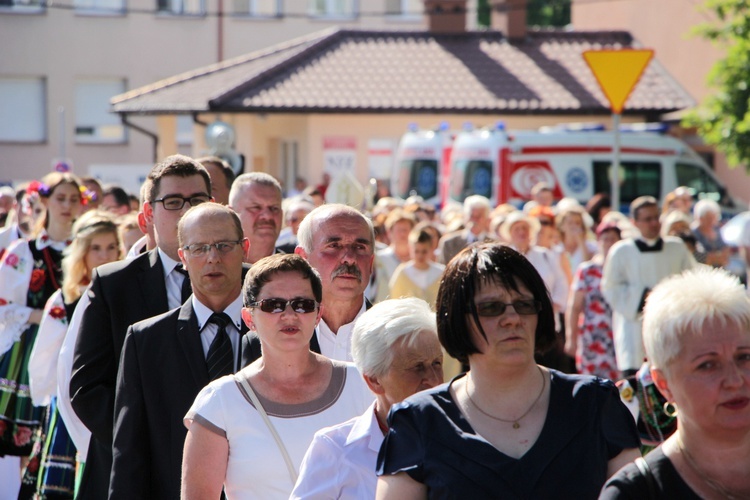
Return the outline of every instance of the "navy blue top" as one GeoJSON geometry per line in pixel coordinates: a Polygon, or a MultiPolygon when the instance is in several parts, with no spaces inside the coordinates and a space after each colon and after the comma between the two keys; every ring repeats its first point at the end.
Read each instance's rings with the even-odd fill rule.
{"type": "Polygon", "coordinates": [[[638,448],[640,442],[633,417],[621,401],[615,385],[610,381],[582,375],[568,375],[550,369],[550,399],[548,412],[541,433],[532,447],[519,460],[505,455],[474,431],[452,398],[447,384],[419,393],[392,407],[388,419],[390,429],[380,450],[377,466],[379,476],[404,471],[415,480],[428,486],[428,498],[572,498],[579,499],[596,498],[605,482],[608,462],[626,448],[638,448]]]}

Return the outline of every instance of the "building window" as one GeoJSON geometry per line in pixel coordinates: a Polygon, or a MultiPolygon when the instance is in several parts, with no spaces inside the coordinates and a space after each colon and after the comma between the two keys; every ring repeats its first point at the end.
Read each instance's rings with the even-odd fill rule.
{"type": "Polygon", "coordinates": [[[194,140],[194,123],[191,115],[178,115],[176,118],[176,141],[179,146],[188,146],[193,144],[194,140]]]}
{"type": "Polygon", "coordinates": [[[357,5],[357,0],[310,0],[310,15],[317,17],[332,17],[339,18],[346,17],[350,18],[356,16],[358,12],[357,5]]]}
{"type": "Polygon", "coordinates": [[[246,16],[262,18],[276,18],[281,17],[281,0],[233,0],[233,13],[236,15],[246,16]]]}
{"type": "Polygon", "coordinates": [[[424,7],[424,3],[423,0],[385,0],[386,15],[400,17],[417,18],[422,16],[424,7]]]}
{"type": "Polygon", "coordinates": [[[44,5],[42,0],[0,0],[0,12],[22,12],[37,13],[44,10],[44,5]]]}
{"type": "Polygon", "coordinates": [[[46,84],[44,78],[24,78],[0,77],[0,141],[7,142],[44,142],[46,138],[46,119],[45,115],[46,103],[46,84]]]}
{"type": "Polygon", "coordinates": [[[73,4],[77,12],[82,11],[93,14],[120,14],[124,13],[125,7],[124,0],[74,0],[73,4]]]}
{"type": "Polygon", "coordinates": [[[206,14],[205,0],[157,0],[157,8],[160,13],[176,15],[197,16],[201,16],[206,14]]]}
{"type": "Polygon", "coordinates": [[[118,115],[110,112],[110,99],[114,96],[125,92],[125,82],[121,80],[84,80],[76,82],[75,93],[75,135],[77,143],[122,143],[126,141],[126,133],[118,115]]]}

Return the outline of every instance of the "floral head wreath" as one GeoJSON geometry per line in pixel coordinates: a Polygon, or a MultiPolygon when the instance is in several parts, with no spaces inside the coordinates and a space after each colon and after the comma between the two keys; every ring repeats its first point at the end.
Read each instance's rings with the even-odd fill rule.
{"type": "Polygon", "coordinates": [[[38,194],[39,196],[46,197],[50,196],[51,192],[50,187],[40,181],[34,180],[27,186],[26,193],[29,195],[38,194]]]}
{"type": "Polygon", "coordinates": [[[97,196],[96,192],[88,189],[82,184],[79,188],[81,195],[81,205],[87,206],[91,202],[97,200],[97,196]]]}

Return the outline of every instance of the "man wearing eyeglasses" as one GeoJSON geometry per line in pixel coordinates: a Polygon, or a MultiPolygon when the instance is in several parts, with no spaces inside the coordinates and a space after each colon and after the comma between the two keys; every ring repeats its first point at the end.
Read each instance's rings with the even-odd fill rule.
{"type": "Polygon", "coordinates": [[[279,182],[268,174],[260,172],[244,173],[236,178],[229,193],[229,206],[237,212],[241,220],[244,235],[251,242],[246,262],[251,264],[276,252],[275,244],[280,234],[283,214],[282,205],[282,191],[279,182]]]}
{"type": "Polygon", "coordinates": [[[117,379],[113,449],[114,453],[109,498],[179,498],[183,445],[187,431],[181,422],[201,389],[214,379],[236,372],[240,367],[240,337],[248,331],[241,318],[243,261],[249,246],[243,235],[239,217],[229,208],[213,202],[191,208],[178,222],[179,257],[190,277],[194,294],[181,307],[131,325],[125,338],[117,379]]]}
{"type": "Polygon", "coordinates": [[[146,194],[143,207],[144,217],[153,225],[156,248],[133,259],[109,264],[95,269],[87,296],[90,302],[84,310],[75,346],[70,389],[71,404],[76,414],[92,434],[78,499],[107,499],[112,461],[112,448],[115,388],[120,355],[127,329],[132,324],[178,307],[190,293],[189,281],[186,284],[178,252],[177,224],[183,214],[191,207],[212,200],[210,178],[206,169],[190,157],[175,155],[167,158],[153,168],[147,177],[152,187],[146,194]]]}

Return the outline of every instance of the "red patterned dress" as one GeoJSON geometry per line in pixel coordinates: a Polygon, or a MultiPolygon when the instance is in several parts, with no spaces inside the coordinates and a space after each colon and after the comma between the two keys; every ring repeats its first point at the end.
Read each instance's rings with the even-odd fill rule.
{"type": "Polygon", "coordinates": [[[576,365],[579,372],[583,374],[593,375],[616,381],[619,377],[615,356],[612,325],[612,311],[601,292],[601,282],[603,266],[593,261],[588,261],[581,264],[576,271],[572,286],[572,292],[584,291],[585,295],[583,311],[583,318],[580,322],[578,348],[576,354],[576,365]]]}
{"type": "Polygon", "coordinates": [[[40,427],[44,414],[44,407],[33,406],[30,393],[28,363],[39,326],[27,322],[32,309],[43,309],[48,299],[60,286],[62,279],[61,262],[63,248],[70,242],[53,242],[44,232],[34,240],[18,240],[9,247],[0,264],[0,455],[27,456],[32,452],[33,436],[40,427]]]}

